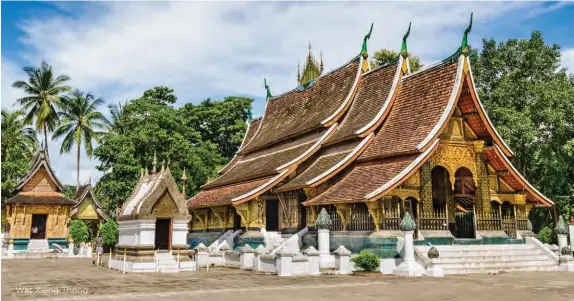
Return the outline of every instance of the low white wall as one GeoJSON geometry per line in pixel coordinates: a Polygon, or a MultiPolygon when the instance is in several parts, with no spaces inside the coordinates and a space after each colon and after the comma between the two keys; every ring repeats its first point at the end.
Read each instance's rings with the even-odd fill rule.
{"type": "MultiPolygon", "coordinates": [[[[131,273],[137,273],[156,272],[156,266],[155,262],[137,263],[130,262],[126,262],[126,272],[131,273]]],[[[123,272],[124,268],[124,262],[119,260],[112,260],[111,263],[111,267],[118,270],[123,272]]]]}
{"type": "MultiPolygon", "coordinates": [[[[155,245],[155,226],[156,220],[154,219],[152,220],[138,220],[118,221],[119,239],[118,245],[155,245]]],[[[185,242],[185,236],[184,238],[184,244],[185,242]]]]}
{"type": "Polygon", "coordinates": [[[239,268],[240,266],[240,253],[231,251],[230,252],[226,252],[224,256],[225,264],[226,266],[230,267],[239,268]]]}
{"type": "Polygon", "coordinates": [[[293,275],[306,275],[308,269],[307,264],[308,266],[308,261],[307,256],[303,255],[298,255],[293,257],[292,266],[291,270],[293,275]]]}
{"type": "Polygon", "coordinates": [[[276,257],[272,255],[261,255],[259,259],[259,270],[260,272],[269,273],[275,273],[277,272],[276,267],[276,257]]]}
{"type": "Polygon", "coordinates": [[[380,259],[380,264],[379,269],[382,274],[394,274],[394,271],[397,266],[402,262],[402,258],[388,258],[384,259],[380,259]]]}

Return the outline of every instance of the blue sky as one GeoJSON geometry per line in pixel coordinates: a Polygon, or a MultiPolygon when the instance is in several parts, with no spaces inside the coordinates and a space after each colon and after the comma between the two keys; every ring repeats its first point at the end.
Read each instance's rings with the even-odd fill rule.
{"type": "MultiPolygon", "coordinates": [[[[16,80],[25,79],[21,67],[38,64],[46,59],[58,72],[72,77],[71,85],[105,99],[108,104],[137,98],[145,90],[157,85],[165,85],[175,89],[179,106],[189,102],[196,103],[208,97],[220,99],[227,95],[243,95],[255,98],[254,116],[262,115],[264,108],[263,78],[267,78],[273,94],[279,94],[296,87],[296,63],[305,60],[307,45],[311,40],[315,53],[322,51],[326,70],[333,69],[349,60],[360,51],[362,39],[372,21],[375,25],[369,47],[370,53],[382,47],[399,50],[402,35],[412,20],[412,30],[408,43],[410,52],[420,57],[425,65],[449,56],[457,48],[471,11],[475,17],[470,39],[471,45],[480,46],[483,37],[499,39],[528,38],[532,30],[541,30],[547,42],[561,44],[564,66],[574,71],[574,4],[554,2],[408,2],[368,2],[258,3],[122,2],[2,2],[1,15],[2,108],[17,109],[12,103],[23,94],[9,86],[16,80]]],[[[63,182],[73,185],[75,178],[75,154],[59,155],[59,140],[49,144],[53,166],[63,182]]],[[[81,179],[94,181],[102,175],[95,168],[97,160],[88,160],[82,153],[81,179]]]]}

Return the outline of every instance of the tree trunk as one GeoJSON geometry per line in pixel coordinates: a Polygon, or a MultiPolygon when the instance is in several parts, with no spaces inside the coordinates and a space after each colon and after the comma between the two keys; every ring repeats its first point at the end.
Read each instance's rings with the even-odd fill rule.
{"type": "Polygon", "coordinates": [[[77,144],[77,182],[76,191],[78,191],[80,187],[80,150],[81,144],[79,141],[77,144]]]}
{"type": "Polygon", "coordinates": [[[44,135],[44,146],[46,154],[48,154],[47,137],[47,124],[45,121],[43,125],[44,135]]]}

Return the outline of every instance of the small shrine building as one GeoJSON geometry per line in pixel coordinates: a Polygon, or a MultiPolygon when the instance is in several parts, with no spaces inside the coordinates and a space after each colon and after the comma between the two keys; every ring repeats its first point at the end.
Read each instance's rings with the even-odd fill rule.
{"type": "Polygon", "coordinates": [[[25,251],[32,247],[42,249],[54,248],[53,244],[56,243],[63,247],[67,246],[68,227],[70,214],[76,202],[62,194],[63,185],[56,176],[50,164],[47,149],[41,149],[37,154],[28,172],[17,188],[18,193],[5,202],[5,210],[7,214],[9,227],[9,236],[14,244],[14,250],[25,251]]]}

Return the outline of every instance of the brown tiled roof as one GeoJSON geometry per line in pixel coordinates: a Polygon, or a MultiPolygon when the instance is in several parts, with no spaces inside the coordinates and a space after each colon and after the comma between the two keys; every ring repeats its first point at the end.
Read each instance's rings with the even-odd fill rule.
{"type": "Polygon", "coordinates": [[[306,205],[313,205],[346,202],[364,202],[366,195],[374,191],[388,182],[396,176],[414,161],[419,155],[409,155],[375,161],[367,162],[354,166],[348,174],[344,176],[341,180],[319,195],[303,203],[306,205]]]}
{"type": "Polygon", "coordinates": [[[227,186],[224,186],[209,190],[204,190],[199,193],[188,201],[188,207],[191,209],[209,206],[216,206],[230,204],[232,199],[248,192],[264,184],[272,178],[270,176],[253,181],[240,183],[227,186]]]}
{"type": "Polygon", "coordinates": [[[322,126],[321,122],[332,115],[343,105],[355,82],[359,71],[359,55],[344,66],[317,79],[315,85],[301,91],[295,89],[268,101],[259,132],[246,147],[241,152],[249,152],[253,150],[322,126]]]}
{"type": "Polygon", "coordinates": [[[365,160],[396,155],[403,153],[416,152],[416,148],[431,132],[440,119],[448,104],[456,78],[458,63],[444,63],[403,78],[394,104],[386,120],[374,140],[358,160],[365,160]]]}
{"type": "Polygon", "coordinates": [[[324,129],[301,137],[295,140],[282,143],[244,156],[231,168],[227,172],[216,179],[202,186],[203,189],[210,189],[215,187],[270,175],[278,173],[277,168],[301,155],[313,146],[328,129],[324,129]]]}
{"type": "MultiPolygon", "coordinates": [[[[245,136],[239,148],[238,153],[241,148],[242,148],[249,143],[254,136],[258,129],[261,122],[261,118],[257,118],[252,121],[251,122],[248,126],[245,136]]],[[[223,174],[233,167],[242,157],[241,155],[236,154],[222,169],[218,171],[218,174],[223,174]]]]}
{"type": "MultiPolygon", "coordinates": [[[[326,144],[346,139],[355,136],[355,132],[365,126],[375,118],[386,102],[394,80],[398,65],[398,63],[387,65],[374,70],[362,76],[355,96],[352,104],[349,110],[338,129],[328,140],[326,144]]],[[[390,103],[386,110],[387,111],[391,108],[390,103]]]]}
{"type": "Polygon", "coordinates": [[[315,178],[331,168],[341,161],[352,152],[354,148],[358,145],[360,141],[355,141],[357,142],[343,144],[328,148],[304,171],[292,180],[277,189],[277,192],[292,190],[310,186],[305,183],[315,178]]]}
{"type": "Polygon", "coordinates": [[[548,206],[553,206],[552,202],[545,196],[537,190],[525,179],[521,175],[510,162],[499,146],[495,145],[486,150],[485,153],[487,159],[493,168],[497,171],[508,171],[508,174],[500,176],[515,190],[520,191],[525,190],[527,193],[527,199],[541,202],[548,206]]]}
{"type": "Polygon", "coordinates": [[[43,195],[33,194],[20,193],[15,196],[11,198],[6,201],[7,204],[44,204],[67,205],[75,205],[76,203],[75,201],[57,193],[53,194],[41,194],[43,195]]]}
{"type": "Polygon", "coordinates": [[[24,185],[37,173],[41,166],[43,166],[54,183],[59,191],[63,190],[63,186],[59,179],[56,176],[51,166],[48,153],[45,149],[40,149],[37,154],[26,175],[22,181],[18,185],[15,189],[21,190],[24,185]]]}

